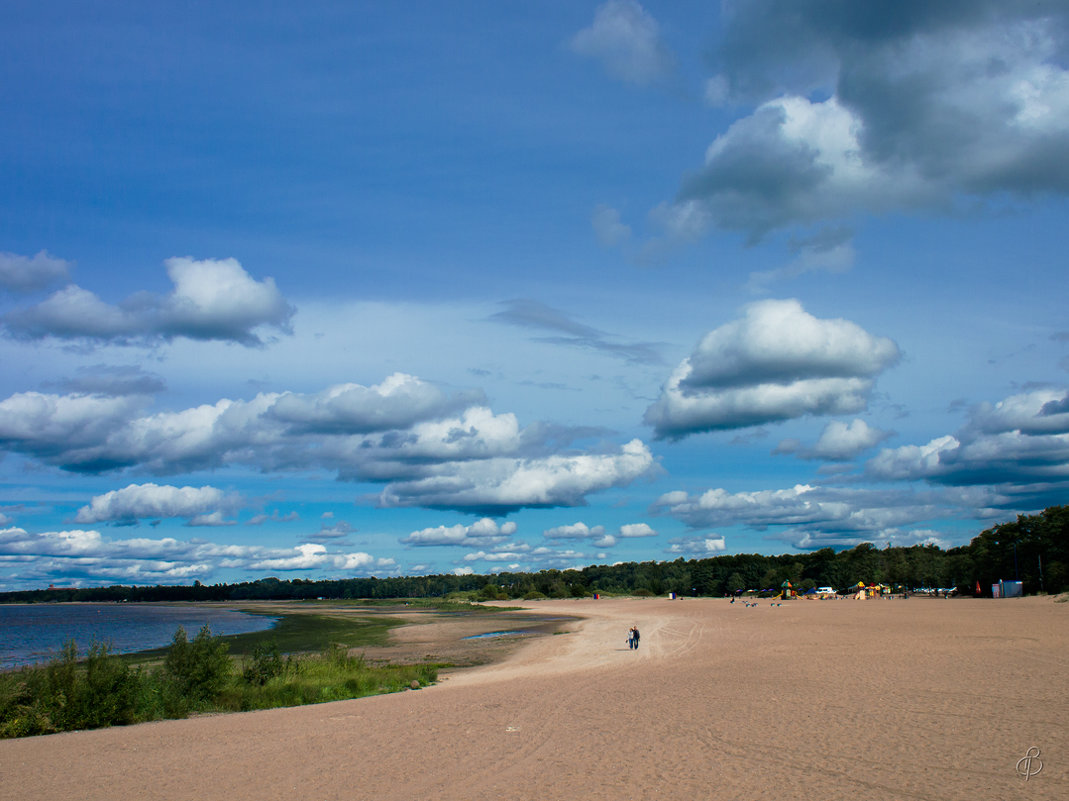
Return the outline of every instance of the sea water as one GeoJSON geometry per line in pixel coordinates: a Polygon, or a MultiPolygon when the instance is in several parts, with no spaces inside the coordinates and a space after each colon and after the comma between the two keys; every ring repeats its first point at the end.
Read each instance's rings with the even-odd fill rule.
{"type": "Polygon", "coordinates": [[[112,653],[130,653],[169,645],[178,627],[184,628],[190,640],[207,624],[214,636],[266,630],[273,626],[278,618],[248,614],[234,610],[199,606],[172,606],[152,604],[0,604],[0,670],[49,661],[57,656],[68,641],[74,640],[80,655],[84,655],[93,642],[108,644],[112,653]]]}

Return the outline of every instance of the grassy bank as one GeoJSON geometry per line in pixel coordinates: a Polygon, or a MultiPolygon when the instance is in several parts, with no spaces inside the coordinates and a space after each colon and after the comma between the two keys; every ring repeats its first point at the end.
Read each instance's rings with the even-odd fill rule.
{"type": "Polygon", "coordinates": [[[283,616],[274,630],[215,638],[206,627],[190,641],[180,628],[168,648],[124,657],[112,654],[107,645],[94,642],[83,660],[74,642],[68,643],[60,657],[50,663],[0,674],[0,737],[8,738],[184,717],[194,713],[242,711],[343,700],[425,686],[437,680],[438,664],[371,665],[349,651],[354,647],[384,643],[389,629],[404,622],[388,617],[360,618],[302,613],[283,616]]]}
{"type": "MultiPolygon", "coordinates": [[[[283,654],[319,653],[334,645],[350,648],[385,645],[387,641],[389,629],[406,624],[400,618],[343,616],[311,612],[289,613],[265,612],[260,609],[243,609],[246,613],[277,617],[278,621],[271,629],[217,637],[227,644],[230,655],[239,657],[250,655],[257,647],[274,642],[283,654]]],[[[135,664],[158,661],[166,654],[168,648],[157,648],[131,654],[126,657],[135,664]]]]}

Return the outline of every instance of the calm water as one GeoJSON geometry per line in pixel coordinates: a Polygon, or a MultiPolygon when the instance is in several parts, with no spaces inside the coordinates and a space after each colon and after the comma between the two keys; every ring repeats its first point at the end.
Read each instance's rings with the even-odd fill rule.
{"type": "Polygon", "coordinates": [[[228,609],[193,606],[164,606],[152,604],[0,604],[0,670],[47,661],[56,656],[66,642],[73,639],[83,655],[93,641],[108,643],[114,653],[128,653],[169,645],[178,626],[182,626],[191,640],[206,624],[215,635],[236,634],[269,629],[278,618],[248,614],[228,609]]]}

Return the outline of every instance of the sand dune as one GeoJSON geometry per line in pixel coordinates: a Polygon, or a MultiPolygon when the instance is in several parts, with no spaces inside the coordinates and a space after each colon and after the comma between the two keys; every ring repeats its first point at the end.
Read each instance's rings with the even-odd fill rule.
{"type": "Polygon", "coordinates": [[[36,799],[340,799],[740,799],[1069,799],[1069,606],[1048,599],[914,600],[802,601],[748,608],[717,599],[560,601],[531,604],[538,612],[583,615],[566,634],[533,639],[502,663],[453,674],[427,690],[309,707],[203,718],[0,742],[0,799],[36,799]],[[1027,781],[1015,769],[1031,747],[1041,752],[1027,781]],[[626,648],[626,629],[636,623],[644,633],[639,651],[626,648]]]}

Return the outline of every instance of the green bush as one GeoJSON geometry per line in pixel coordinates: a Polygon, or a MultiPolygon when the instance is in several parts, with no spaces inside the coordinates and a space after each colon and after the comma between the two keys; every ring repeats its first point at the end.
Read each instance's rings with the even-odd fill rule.
{"type": "Polygon", "coordinates": [[[498,584],[488,581],[478,592],[475,597],[474,601],[508,600],[509,596],[507,592],[498,584]]]}
{"type": "Polygon", "coordinates": [[[262,686],[270,680],[283,673],[286,667],[276,640],[272,640],[267,643],[257,645],[254,649],[250,660],[246,661],[243,666],[242,675],[246,682],[262,686]]]}
{"type": "Polygon", "coordinates": [[[184,629],[178,627],[164,662],[163,670],[173,689],[182,697],[188,699],[193,708],[211,700],[223,690],[232,673],[233,666],[228,653],[228,645],[219,638],[212,637],[209,627],[205,625],[192,641],[188,641],[184,629]]]}
{"type": "Polygon", "coordinates": [[[43,671],[27,668],[15,672],[0,674],[0,736],[5,738],[37,735],[54,730],[43,702],[46,690],[43,671]]]}
{"type": "Polygon", "coordinates": [[[478,595],[478,591],[472,590],[470,591],[454,591],[447,594],[444,600],[448,602],[461,603],[467,602],[473,604],[476,600],[478,595]]]}
{"type": "Polygon", "coordinates": [[[95,642],[90,647],[85,664],[84,681],[77,699],[78,728],[91,728],[128,724],[136,720],[141,688],[141,674],[117,656],[110,653],[108,646],[95,642]]]}
{"type": "Polygon", "coordinates": [[[142,675],[110,652],[109,645],[93,642],[84,663],[79,662],[76,644],[72,641],[65,644],[60,656],[44,668],[24,668],[14,673],[3,674],[0,684],[0,737],[26,736],[69,730],[96,728],[133,722],[139,718],[142,675]]]}

